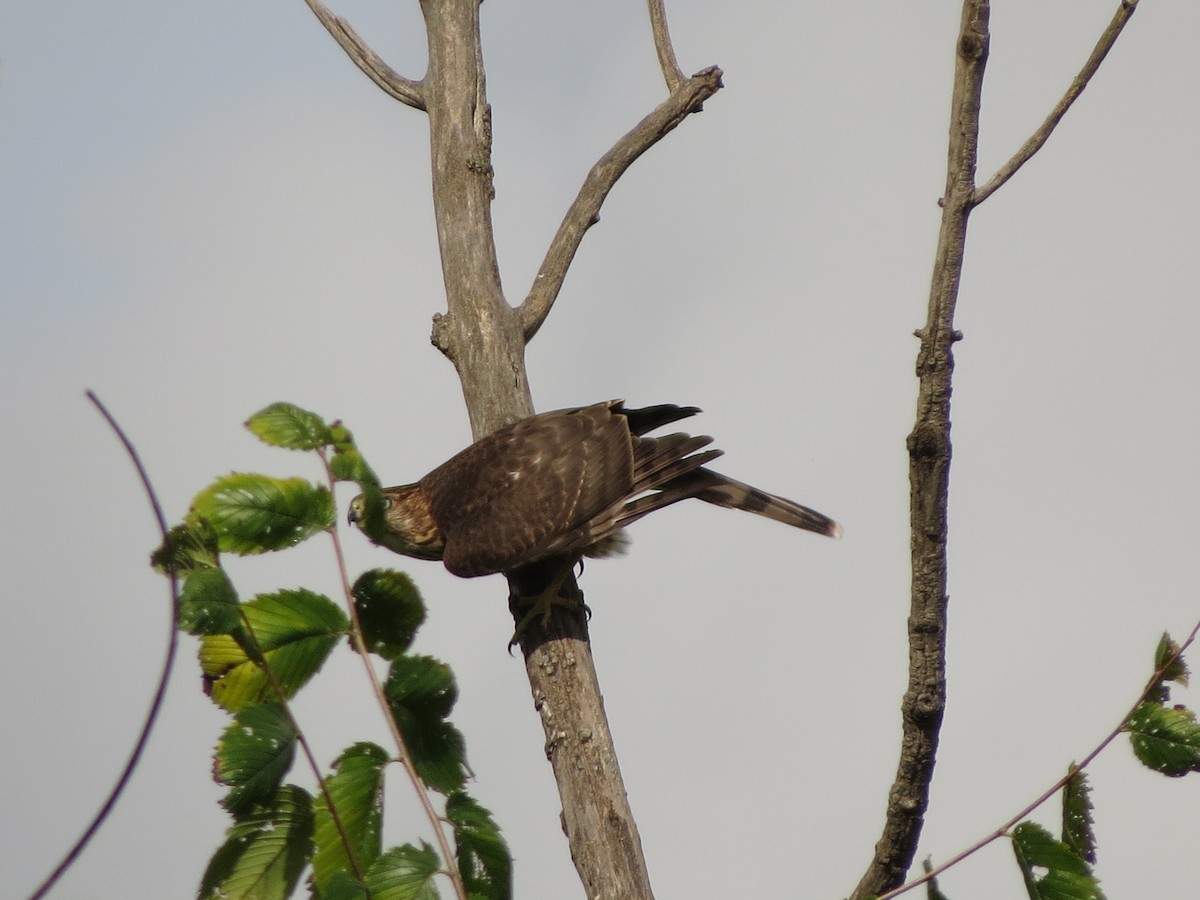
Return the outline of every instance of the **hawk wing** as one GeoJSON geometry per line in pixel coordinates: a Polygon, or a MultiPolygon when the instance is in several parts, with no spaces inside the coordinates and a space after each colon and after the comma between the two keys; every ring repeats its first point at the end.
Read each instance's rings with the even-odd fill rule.
{"type": "Polygon", "coordinates": [[[565,539],[599,512],[624,502],[633,483],[633,451],[628,421],[619,412],[619,400],[588,407],[558,411],[524,419],[478,441],[421,480],[420,485],[446,543],[442,561],[452,573],[466,577],[510,570],[558,552],[575,552],[574,538],[565,539]]]}

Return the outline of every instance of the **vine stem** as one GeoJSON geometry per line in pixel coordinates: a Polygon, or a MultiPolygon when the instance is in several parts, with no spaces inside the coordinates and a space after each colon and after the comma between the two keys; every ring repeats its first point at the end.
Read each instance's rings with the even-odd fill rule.
{"type": "Polygon", "coordinates": [[[258,658],[253,661],[262,671],[270,684],[289,724],[315,777],[356,878],[362,883],[365,876],[354,849],[329,790],[326,780],[305,735],[287,702],[285,689],[267,661],[266,653],[244,609],[239,610],[242,624],[253,643],[258,658]]]}
{"type": "MultiPolygon", "coordinates": [[[[177,578],[174,573],[168,573],[171,608],[167,649],[154,695],[138,737],[123,769],[108,796],[76,842],[46,878],[29,896],[29,900],[39,900],[47,895],[91,841],[111,812],[130,781],[162,708],[178,648],[179,591],[177,578]]],[[[86,390],[85,395],[101,415],[122,444],[137,473],[152,509],[163,540],[167,540],[168,528],[162,508],[147,472],[136,449],[115,418],[92,390],[86,390]]]]}
{"type": "MultiPolygon", "coordinates": [[[[443,828],[443,820],[433,805],[427,788],[413,765],[406,743],[393,714],[385,691],[371,663],[370,652],[366,645],[354,600],[338,526],[336,522],[329,531],[351,623],[350,638],[362,663],[372,690],[399,752],[398,760],[406,773],[433,829],[449,877],[460,900],[466,900],[467,894],[458,868],[454,863],[455,855],[443,828]]],[[[319,453],[331,490],[336,482],[325,453],[323,448],[319,453]]]]}
{"type": "Polygon", "coordinates": [[[997,839],[1004,836],[1017,824],[1061,790],[1072,777],[1081,772],[1122,733],[1127,721],[1158,685],[1164,673],[1174,665],[1200,634],[1200,621],[1198,621],[1185,641],[1157,668],[1139,696],[1117,726],[1084,757],[1067,775],[1062,777],[1034,800],[992,832],[938,866],[931,868],[921,876],[879,896],[876,900],[889,900],[931,880],[997,839]]]}

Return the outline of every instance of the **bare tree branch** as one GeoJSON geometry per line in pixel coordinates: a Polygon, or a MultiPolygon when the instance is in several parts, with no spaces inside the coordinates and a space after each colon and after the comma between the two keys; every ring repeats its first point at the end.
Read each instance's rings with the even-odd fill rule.
{"type": "MultiPolygon", "coordinates": [[[[424,87],[429,111],[434,205],[447,299],[447,314],[435,318],[433,341],[457,367],[475,438],[480,438],[506,423],[533,413],[524,360],[525,341],[518,312],[506,302],[501,289],[490,211],[492,195],[491,130],[479,33],[478,0],[422,0],[429,45],[429,68],[424,87]]],[[[544,630],[536,621],[520,635],[531,691],[545,731],[546,748],[563,804],[562,818],[574,863],[589,898],[612,897],[646,900],[652,896],[640,840],[624,786],[587,639],[586,624],[557,608],[544,630]]],[[[567,587],[577,593],[573,580],[567,587]]]]}
{"type": "Polygon", "coordinates": [[[1042,124],[1013,157],[1004,164],[988,182],[976,190],[973,201],[975,205],[980,204],[1005,183],[1043,146],[1066,113],[1087,86],[1137,8],[1138,0],[1122,0],[1115,14],[1083,67],[1058,103],[1042,124]]]}
{"type": "Polygon", "coordinates": [[[950,408],[954,342],[961,337],[952,327],[960,280],[968,216],[973,206],[981,89],[989,50],[989,0],[964,0],[955,67],[946,186],[927,315],[916,366],[919,383],[916,422],[907,442],[910,459],[910,506],[912,593],[908,624],[910,664],[908,687],[902,701],[902,746],[897,771],[888,799],[885,826],[868,869],[852,895],[854,900],[883,893],[901,884],[914,857],[928,801],[945,701],[945,654],[948,595],[946,547],[948,490],[951,457],[950,408]]]}
{"type": "Polygon", "coordinates": [[[723,86],[721,69],[713,65],[680,83],[667,99],[620,139],[590,170],[577,196],[569,208],[549,248],[528,295],[517,310],[526,343],[537,333],[555,302],[569,267],[586,231],[598,221],[600,209],[610,190],[632,163],[692,113],[700,110],[704,102],[723,86]]]}
{"type": "Polygon", "coordinates": [[[1084,67],[1054,111],[1024,146],[983,188],[975,189],[981,89],[988,55],[990,6],[988,0],[964,0],[955,69],[946,189],[941,204],[943,212],[925,327],[916,334],[922,340],[917,362],[919,385],[916,424],[907,441],[910,459],[910,514],[912,569],[912,606],[909,620],[910,682],[902,703],[903,731],[900,760],[888,801],[885,826],[872,861],[852,897],[880,896],[899,887],[914,857],[927,806],[945,700],[945,654],[948,598],[946,548],[948,489],[951,458],[950,417],[954,343],[962,337],[953,327],[969,213],[1007,180],[1038,150],[1096,71],[1137,6],[1137,0],[1124,0],[1084,67]]]}
{"type": "Polygon", "coordinates": [[[675,56],[667,24],[665,6],[663,0],[648,0],[652,32],[657,56],[669,92],[674,93],[683,82],[685,78],[675,56]]]}
{"type": "Polygon", "coordinates": [[[304,0],[309,7],[358,68],[362,71],[378,86],[395,99],[416,109],[425,110],[426,106],[422,82],[410,80],[400,75],[382,60],[363,40],[345,18],[334,15],[320,0],[304,0]]]}

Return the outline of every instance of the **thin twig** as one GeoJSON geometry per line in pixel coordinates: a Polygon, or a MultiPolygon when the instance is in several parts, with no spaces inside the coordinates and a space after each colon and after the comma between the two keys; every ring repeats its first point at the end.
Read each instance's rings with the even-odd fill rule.
{"type": "Polygon", "coordinates": [[[345,18],[335,15],[319,0],[304,0],[338,44],[356,65],[362,71],[378,86],[392,97],[409,106],[424,111],[426,106],[421,82],[403,77],[382,60],[357,33],[345,18]]]}
{"type": "Polygon", "coordinates": [[[674,93],[683,82],[685,77],[677,61],[670,37],[666,16],[664,0],[648,0],[651,27],[657,56],[669,92],[674,93]]]}
{"type": "Polygon", "coordinates": [[[289,724],[315,777],[356,879],[360,882],[365,881],[365,876],[332,796],[328,790],[327,781],[305,735],[293,713],[287,700],[285,689],[268,662],[266,653],[243,606],[239,611],[242,624],[253,645],[257,658],[253,662],[264,673],[289,724]]]}
{"type": "Polygon", "coordinates": [[[1139,0],[1121,0],[1118,9],[1084,65],[1056,106],[1042,124],[1011,159],[1006,162],[986,184],[976,190],[973,200],[975,205],[980,204],[1005,183],[1044,145],[1058,124],[1089,83],[1136,9],[1139,0]]]}
{"type": "Polygon", "coordinates": [[[723,86],[721,68],[712,66],[683,81],[669,97],[621,138],[590,170],[577,196],[569,208],[549,248],[528,295],[517,310],[526,343],[536,334],[550,311],[560,291],[568,269],[587,230],[598,221],[600,208],[615,183],[634,161],[676,127],[690,114],[699,110],[704,102],[723,86]]]}
{"type": "MultiPolygon", "coordinates": [[[[177,576],[172,572],[168,572],[170,601],[172,611],[167,649],[156,689],[141,730],[125,766],[105,801],[80,837],[55,868],[30,896],[29,900],[38,900],[46,895],[74,862],[101,827],[129,782],[144,750],[161,709],[172,672],[178,645],[179,594],[177,576]]],[[[121,442],[137,473],[152,508],[164,543],[168,536],[168,526],[159,501],[146,471],[134,446],[115,419],[95,394],[88,389],[86,396],[97,409],[121,442]]]]}
{"type": "Polygon", "coordinates": [[[880,896],[878,900],[893,898],[929,881],[997,839],[1004,836],[1017,824],[1061,790],[1071,778],[1082,771],[1123,732],[1129,719],[1153,691],[1157,688],[1164,673],[1177,662],[1200,634],[1200,622],[1196,623],[1186,640],[1156,670],[1137,699],[1123,717],[1118,725],[1069,772],[1033,801],[992,832],[938,866],[931,868],[920,877],[880,896]]]}
{"type": "MultiPolygon", "coordinates": [[[[363,635],[340,539],[339,528],[336,523],[330,532],[348,611],[352,626],[350,636],[355,649],[362,662],[372,689],[399,753],[398,759],[412,784],[433,830],[446,866],[446,873],[453,883],[457,897],[466,900],[467,894],[458,867],[454,864],[455,856],[443,827],[443,820],[434,808],[428,794],[428,789],[418,774],[385,692],[370,661],[370,652],[363,635]]],[[[335,479],[324,451],[319,453],[332,492],[335,479]]]]}

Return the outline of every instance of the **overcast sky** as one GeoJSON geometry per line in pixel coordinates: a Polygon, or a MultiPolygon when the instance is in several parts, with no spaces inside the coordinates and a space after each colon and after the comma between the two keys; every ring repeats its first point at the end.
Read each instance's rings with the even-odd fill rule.
{"type": "MultiPolygon", "coordinates": [[[[627,559],[589,564],[584,576],[597,668],[655,887],[660,897],[842,897],[852,889],[872,853],[896,759],[907,653],[907,467],[904,442],[914,411],[914,329],[923,324],[942,182],[958,3],[758,4],[676,0],[668,9],[682,67],[723,66],[728,87],[635,166],[612,193],[528,359],[535,404],[542,410],[612,398],[703,406],[696,428],[717,438],[722,471],[815,507],[845,524],[841,543],[701,504],[683,504],[637,524],[627,559]]],[[[25,896],[76,837],[119,771],[153,690],[167,631],[166,585],[145,564],[157,533],[129,463],[82,391],[96,389],[136,442],[173,521],[211,478],[235,469],[316,476],[312,460],[262,446],[240,426],[249,413],[282,398],[347,422],[386,482],[412,481],[470,440],[454,370],[428,343],[430,317],[444,307],[429,191],[426,117],[385,97],[350,64],[300,1],[0,3],[0,414],[8,436],[0,480],[5,651],[0,657],[0,895],[25,896]]],[[[1183,637],[1200,615],[1200,353],[1199,5],[1146,0],[1095,80],[1041,155],[973,215],[959,309],[951,508],[949,703],[921,857],[945,859],[1017,812],[1114,727],[1142,687],[1161,631],[1183,637]]],[[[483,9],[498,192],[494,215],[506,291],[519,300],[587,167],[664,95],[641,1],[489,3],[483,9]]],[[[504,651],[511,628],[502,578],[457,581],[435,563],[406,562],[347,534],[351,567],[401,564],[419,581],[431,611],[417,648],[454,666],[477,795],[506,828],[521,900],[581,897],[522,664],[504,651]]],[[[161,722],[131,788],[56,898],[190,897],[228,822],[209,774],[211,749],[226,719],[199,691],[193,639],[186,638],[161,722]]],[[[1181,896],[1200,851],[1200,776],[1173,782],[1139,767],[1122,739],[1093,768],[1101,879],[1110,898],[1181,896]]],[[[984,179],[1020,145],[1062,93],[1116,7],[1116,0],[996,2],[979,171],[984,179]]],[[[295,705],[324,763],[356,739],[387,740],[353,659],[342,651],[295,705]]],[[[425,59],[417,4],[345,0],[335,5],[397,70],[419,78],[425,59]]],[[[335,590],[327,540],[232,567],[242,595],[296,585],[335,590]]],[[[999,844],[942,879],[950,897],[1010,898],[1022,892],[1009,847],[999,844]]],[[[419,838],[400,780],[389,797],[388,842],[419,838]]],[[[1035,814],[1056,831],[1058,808],[1035,814]]]]}

